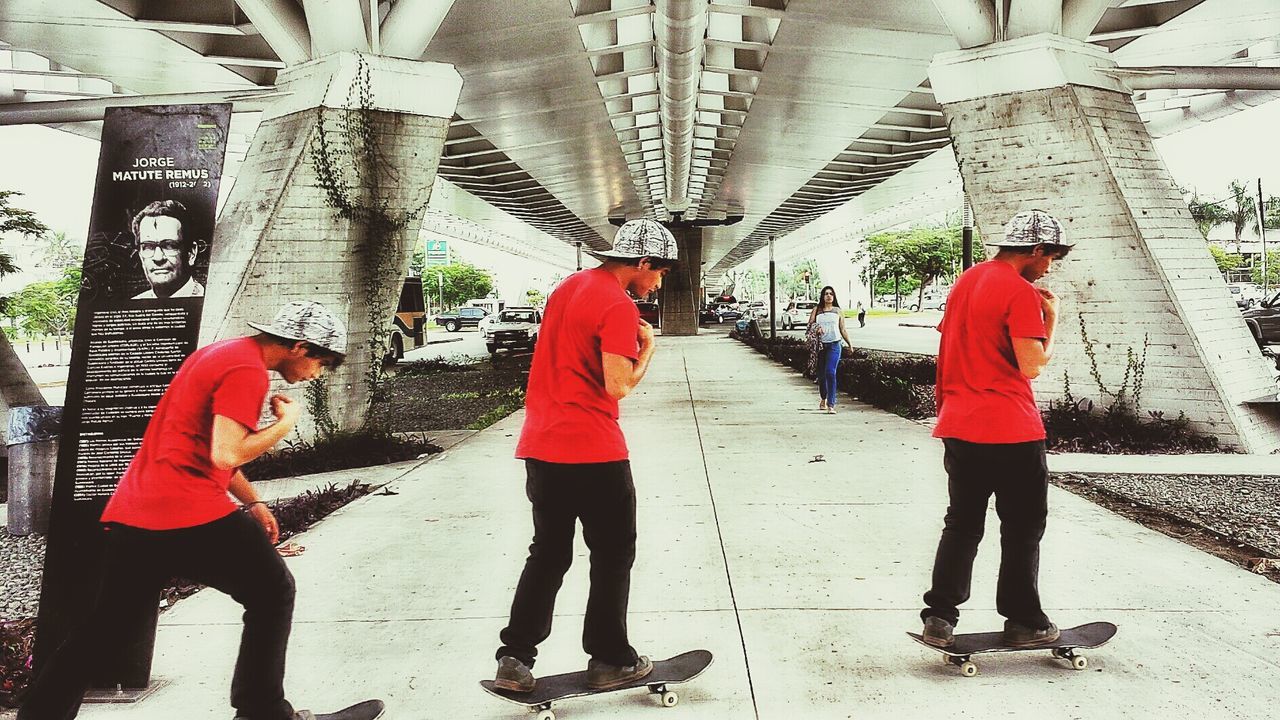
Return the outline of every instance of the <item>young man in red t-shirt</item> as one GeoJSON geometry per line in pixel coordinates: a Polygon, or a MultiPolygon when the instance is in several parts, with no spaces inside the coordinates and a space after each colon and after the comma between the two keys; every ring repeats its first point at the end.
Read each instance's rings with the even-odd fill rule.
{"type": "Polygon", "coordinates": [[[318,302],[291,302],[268,324],[248,323],[262,333],[218,342],[195,351],[182,365],[156,407],[137,454],[122,477],[101,518],[106,532],[103,584],[92,616],[54,653],[30,689],[18,714],[19,720],[68,720],[76,716],[101,651],[129,640],[119,635],[119,617],[129,616],[131,607],[154,607],[163,584],[172,576],[187,578],[227,593],[244,607],[242,641],[232,681],[231,702],[239,718],[250,720],[292,720],[309,716],[305,711],[296,713],[284,696],[285,656],[294,604],[295,581],[274,546],[279,534],[276,519],[238,468],[271,448],[293,429],[301,407],[283,394],[270,398],[276,422],[258,428],[268,389],[268,371],[278,372],[287,383],[307,382],[342,364],[348,337],[342,323],[318,302]]]}
{"type": "Polygon", "coordinates": [[[528,380],[525,421],[515,454],[526,461],[526,492],[532,504],[534,538],[514,596],[509,623],[501,633],[495,686],[518,692],[531,691],[536,683],[531,671],[539,644],[550,635],[555,597],[572,560],[575,523],[580,520],[590,555],[590,591],[584,623],[583,646],[589,656],[588,685],[603,690],[646,676],[653,664],[629,645],[626,622],[630,572],[635,557],[636,499],[625,440],[617,421],[619,400],[631,392],[645,376],[654,350],[653,326],[641,319],[632,296],[645,297],[657,290],[678,257],[674,238],[668,230],[650,219],[625,222],[616,235],[613,250],[593,253],[604,265],[575,273],[563,281],[549,297],[528,380]]]}
{"type": "Polygon", "coordinates": [[[1038,590],[1039,544],[1046,526],[1048,477],[1045,454],[1045,431],[1029,382],[1040,374],[1052,357],[1059,301],[1051,291],[1031,284],[1047,273],[1053,261],[1065,257],[1071,248],[1058,221],[1042,210],[1017,213],[1008,223],[996,257],[964,271],[951,292],[939,330],[942,334],[937,363],[936,399],[938,422],[933,435],[943,440],[950,501],[932,573],[932,588],[923,596],[927,606],[922,612],[924,641],[942,648],[951,645],[960,605],[970,597],[972,566],[983,534],[988,500],[994,493],[1001,524],[1002,551],[997,590],[997,611],[1005,617],[1004,641],[1011,646],[1032,647],[1053,642],[1060,633],[1042,610],[1038,590]]]}

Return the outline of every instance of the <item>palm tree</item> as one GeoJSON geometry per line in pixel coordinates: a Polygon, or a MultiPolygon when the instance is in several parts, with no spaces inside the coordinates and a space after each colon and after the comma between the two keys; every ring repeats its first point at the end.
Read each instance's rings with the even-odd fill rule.
{"type": "Polygon", "coordinates": [[[60,271],[78,265],[83,255],[83,249],[69,239],[65,231],[47,232],[41,237],[46,243],[41,252],[45,261],[52,269],[60,271]]]}

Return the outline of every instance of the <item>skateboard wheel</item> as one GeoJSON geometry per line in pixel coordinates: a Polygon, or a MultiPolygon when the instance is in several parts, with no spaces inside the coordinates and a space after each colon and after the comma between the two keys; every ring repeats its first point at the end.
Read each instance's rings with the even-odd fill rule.
{"type": "Polygon", "coordinates": [[[978,668],[972,661],[966,661],[960,664],[960,669],[963,676],[968,677],[972,677],[978,675],[978,668]]]}
{"type": "Polygon", "coordinates": [[[677,705],[679,701],[679,698],[678,694],[672,691],[666,691],[661,694],[661,701],[664,707],[673,707],[677,705]]]}
{"type": "Polygon", "coordinates": [[[555,715],[553,711],[549,709],[545,709],[538,712],[537,716],[537,720],[555,720],[555,715]]]}
{"type": "Polygon", "coordinates": [[[1080,655],[1078,655],[1072,658],[1072,668],[1079,671],[1086,669],[1088,664],[1087,657],[1080,655]]]}

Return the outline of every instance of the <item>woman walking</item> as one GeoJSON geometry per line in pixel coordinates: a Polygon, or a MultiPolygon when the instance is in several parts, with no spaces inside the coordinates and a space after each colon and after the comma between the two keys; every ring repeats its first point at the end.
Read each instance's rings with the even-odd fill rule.
{"type": "Polygon", "coordinates": [[[811,326],[816,324],[821,331],[822,350],[819,355],[817,374],[821,398],[819,410],[824,410],[829,414],[835,414],[837,387],[837,370],[843,344],[851,345],[845,327],[843,314],[840,309],[834,288],[830,286],[822,288],[818,305],[813,309],[809,322],[811,326]]]}

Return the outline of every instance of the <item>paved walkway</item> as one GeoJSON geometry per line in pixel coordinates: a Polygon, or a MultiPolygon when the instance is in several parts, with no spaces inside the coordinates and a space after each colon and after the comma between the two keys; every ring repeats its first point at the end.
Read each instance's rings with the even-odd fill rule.
{"type": "MultiPolygon", "coordinates": [[[[1049,613],[1062,627],[1105,618],[1121,626],[1114,642],[1089,653],[1090,669],[1075,673],[1043,653],[983,657],[979,676],[968,680],[902,634],[914,629],[946,503],[939,446],[922,426],[860,404],[844,403],[835,417],[817,413],[814,387],[796,375],[726,337],[663,338],[649,377],[623,406],[639,497],[639,554],[633,576],[630,623],[634,645],[656,658],[703,646],[717,655],[708,673],[684,689],[679,706],[661,711],[645,693],[621,693],[559,705],[560,718],[708,718],[723,719],[991,717],[1084,718],[1271,718],[1280,692],[1280,586],[1056,489],[1051,490],[1051,521],[1043,547],[1042,591],[1049,613]]],[[[414,468],[370,470],[371,479],[395,472],[394,495],[371,495],[346,507],[300,538],[307,553],[289,560],[300,588],[286,686],[296,705],[326,711],[372,695],[387,699],[388,719],[525,717],[521,709],[486,696],[475,683],[493,673],[492,653],[526,552],[530,522],[520,463],[511,459],[520,413],[414,468]]],[[[238,606],[214,592],[201,592],[162,616],[154,673],[170,683],[138,707],[90,706],[82,718],[224,718],[239,621],[238,606]]],[[[578,669],[586,664],[579,643],[587,574],[582,547],[560,595],[555,632],[542,649],[539,674],[578,669]]],[[[974,596],[965,609],[961,630],[998,628],[993,599],[999,532],[993,521],[976,567],[974,596]]]]}

